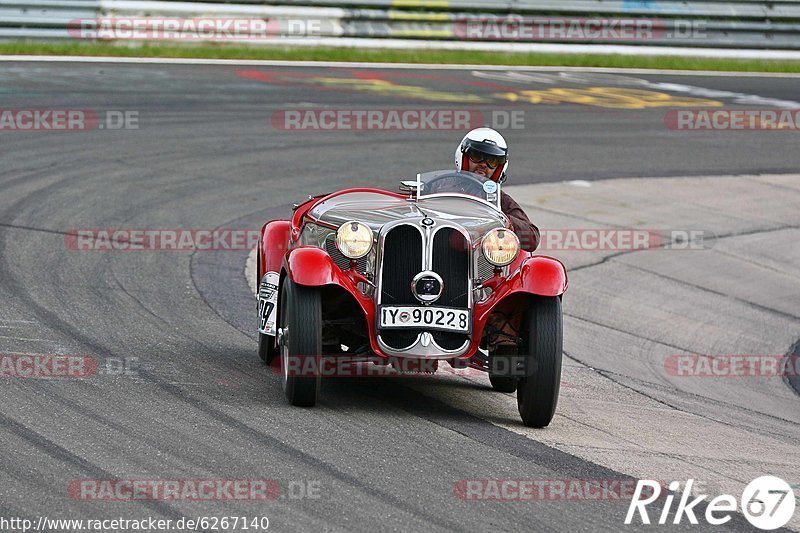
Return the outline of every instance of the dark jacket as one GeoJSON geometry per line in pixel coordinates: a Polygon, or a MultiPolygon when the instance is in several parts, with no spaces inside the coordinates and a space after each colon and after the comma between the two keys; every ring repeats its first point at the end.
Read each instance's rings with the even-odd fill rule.
{"type": "Polygon", "coordinates": [[[501,194],[501,209],[512,222],[513,229],[520,241],[521,248],[530,252],[535,251],[539,244],[540,240],[540,234],[539,230],[529,219],[525,212],[514,199],[503,191],[501,194]]]}

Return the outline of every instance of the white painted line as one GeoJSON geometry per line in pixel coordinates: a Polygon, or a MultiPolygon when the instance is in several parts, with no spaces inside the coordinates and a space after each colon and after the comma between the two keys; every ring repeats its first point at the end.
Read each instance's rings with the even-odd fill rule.
{"type": "Polygon", "coordinates": [[[654,74],[692,76],[788,78],[800,78],[800,74],[792,73],[684,70],[598,67],[537,66],[450,64],[358,62],[307,61],[224,59],[180,58],[119,57],[107,56],[61,56],[27,55],[0,55],[0,62],[32,62],[144,64],[224,66],[276,66],[281,67],[344,68],[402,69],[423,70],[491,70],[514,71],[622,73],[627,74],[654,74]]]}
{"type": "Polygon", "coordinates": [[[60,350],[49,353],[44,354],[40,352],[36,353],[26,352],[10,351],[4,352],[0,352],[0,355],[6,356],[9,355],[16,356],[20,355],[25,356],[39,356],[44,355],[57,356],[84,355],[83,354],[69,353],[63,350],[60,350]]]}
{"type": "Polygon", "coordinates": [[[54,340],[35,338],[28,338],[13,336],[0,335],[0,338],[15,340],[26,341],[43,342],[50,343],[54,343],[59,342],[54,340]]]}
{"type": "Polygon", "coordinates": [[[256,288],[258,284],[256,281],[257,271],[257,248],[254,248],[249,254],[245,266],[244,274],[248,287],[255,289],[255,296],[258,292],[256,288]]]}

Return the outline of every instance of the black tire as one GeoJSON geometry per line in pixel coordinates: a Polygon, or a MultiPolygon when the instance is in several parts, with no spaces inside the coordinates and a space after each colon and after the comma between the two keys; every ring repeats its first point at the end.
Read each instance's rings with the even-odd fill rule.
{"type": "Polygon", "coordinates": [[[498,392],[511,393],[517,390],[518,383],[518,379],[510,377],[494,376],[490,374],[489,379],[493,389],[498,392]]]}
{"type": "Polygon", "coordinates": [[[526,375],[519,382],[517,392],[518,409],[525,426],[540,428],[545,427],[551,422],[555,412],[559,395],[562,359],[563,333],[561,300],[557,297],[534,297],[524,320],[521,335],[525,342],[524,351],[526,355],[526,375]]]}
{"type": "Polygon", "coordinates": [[[281,294],[279,320],[285,336],[280,348],[282,372],[282,383],[285,394],[290,403],[295,406],[310,407],[315,405],[320,385],[319,367],[315,366],[315,371],[312,376],[299,376],[286,369],[305,367],[296,363],[302,357],[313,357],[318,364],[322,350],[322,318],[320,289],[297,285],[287,278],[284,282],[281,294]]]}
{"type": "Polygon", "coordinates": [[[264,363],[270,365],[272,361],[279,352],[276,342],[276,338],[259,332],[258,351],[259,356],[264,363]]]}

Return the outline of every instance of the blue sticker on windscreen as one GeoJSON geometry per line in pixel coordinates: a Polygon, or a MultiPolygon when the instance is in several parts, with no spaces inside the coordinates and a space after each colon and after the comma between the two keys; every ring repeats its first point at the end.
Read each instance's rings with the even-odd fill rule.
{"type": "Polygon", "coordinates": [[[483,183],[483,190],[488,194],[493,194],[497,192],[498,186],[496,182],[490,180],[483,183]]]}

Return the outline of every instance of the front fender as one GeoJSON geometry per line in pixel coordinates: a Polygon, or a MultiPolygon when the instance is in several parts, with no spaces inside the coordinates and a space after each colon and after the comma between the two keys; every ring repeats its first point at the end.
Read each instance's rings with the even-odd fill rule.
{"type": "Polygon", "coordinates": [[[337,267],[329,255],[324,250],[311,246],[294,248],[287,253],[283,265],[283,269],[287,278],[300,285],[318,287],[329,285],[337,285],[349,293],[356,301],[364,315],[367,325],[371,347],[375,354],[381,354],[375,335],[375,322],[374,303],[372,299],[362,294],[357,288],[358,279],[353,279],[353,272],[344,272],[337,267]]]}
{"type": "Polygon", "coordinates": [[[472,348],[477,349],[483,330],[490,315],[503,300],[515,294],[527,294],[551,297],[561,296],[567,290],[568,282],[565,266],[558,260],[548,256],[530,256],[522,261],[518,269],[507,279],[501,282],[493,293],[484,301],[476,304],[474,315],[474,335],[472,348]]]}
{"type": "Polygon", "coordinates": [[[284,267],[289,278],[297,284],[307,286],[321,286],[334,283],[341,284],[342,273],[335,264],[327,252],[319,248],[310,246],[293,248],[285,255],[284,267]]]}
{"type": "Polygon", "coordinates": [[[565,266],[557,259],[547,256],[532,256],[524,262],[516,274],[507,281],[515,286],[516,291],[522,290],[531,294],[543,296],[560,296],[567,290],[568,280],[565,266]]]}

